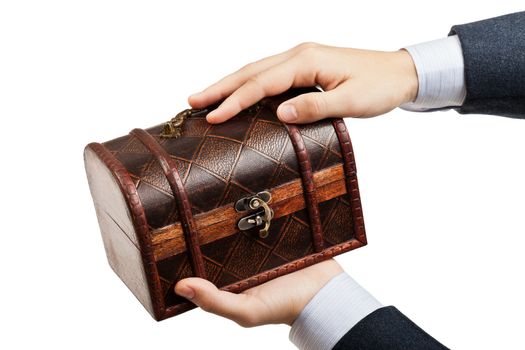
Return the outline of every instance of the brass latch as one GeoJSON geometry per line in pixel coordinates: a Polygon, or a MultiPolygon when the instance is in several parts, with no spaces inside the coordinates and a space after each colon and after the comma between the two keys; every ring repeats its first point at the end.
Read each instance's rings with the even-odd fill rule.
{"type": "Polygon", "coordinates": [[[238,224],[238,228],[243,231],[262,226],[259,230],[259,236],[264,239],[268,236],[270,224],[274,214],[273,210],[267,205],[271,200],[271,195],[269,191],[263,191],[254,195],[243,198],[239,200],[235,203],[235,208],[237,212],[243,212],[249,210],[255,210],[257,211],[239,220],[238,224]]]}
{"type": "MultiPolygon", "coordinates": [[[[200,116],[208,114],[213,109],[217,108],[218,104],[214,104],[202,109],[185,109],[179,113],[164,125],[162,133],[160,135],[161,138],[176,138],[181,135],[183,126],[185,122],[189,117],[194,116],[200,116]]],[[[257,103],[245,109],[249,112],[247,113],[256,114],[260,109],[260,105],[257,103]]]]}
{"type": "Polygon", "coordinates": [[[209,113],[209,109],[205,108],[206,109],[186,109],[179,113],[164,125],[163,132],[159,135],[163,138],[176,138],[180,136],[182,131],[183,125],[187,118],[191,116],[195,116],[209,113]]]}

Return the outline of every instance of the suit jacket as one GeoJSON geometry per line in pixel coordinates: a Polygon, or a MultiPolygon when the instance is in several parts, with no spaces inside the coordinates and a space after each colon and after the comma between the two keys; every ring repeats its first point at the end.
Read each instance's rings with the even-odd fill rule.
{"type": "Polygon", "coordinates": [[[457,34],[461,42],[464,59],[465,79],[467,92],[466,99],[463,105],[456,110],[460,113],[466,113],[489,114],[520,118],[525,118],[525,12],[511,14],[468,24],[453,26],[449,34],[457,34]]]}
{"type": "MultiPolygon", "coordinates": [[[[464,57],[465,77],[467,94],[464,104],[456,109],[460,113],[491,114],[525,119],[525,12],[517,13],[481,21],[452,27],[450,34],[457,34],[460,40],[464,57]]],[[[441,350],[447,348],[425,332],[394,307],[390,306],[381,308],[373,312],[359,322],[342,337],[333,349],[338,350],[350,349],[355,350],[441,350]]]]}

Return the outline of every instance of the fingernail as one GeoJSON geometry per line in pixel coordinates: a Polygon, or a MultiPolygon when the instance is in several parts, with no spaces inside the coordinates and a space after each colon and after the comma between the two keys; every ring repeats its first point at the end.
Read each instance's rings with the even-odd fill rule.
{"type": "Polygon", "coordinates": [[[176,289],[176,294],[177,294],[185,298],[190,300],[194,298],[195,294],[194,290],[191,288],[187,286],[182,286],[176,289]]]}
{"type": "Polygon", "coordinates": [[[279,117],[282,121],[290,123],[295,121],[299,118],[298,117],[296,109],[293,105],[288,104],[284,104],[284,105],[279,106],[277,112],[279,117]]]}
{"type": "Polygon", "coordinates": [[[206,120],[208,123],[212,123],[215,118],[215,116],[214,111],[211,112],[206,115],[206,120]]]}

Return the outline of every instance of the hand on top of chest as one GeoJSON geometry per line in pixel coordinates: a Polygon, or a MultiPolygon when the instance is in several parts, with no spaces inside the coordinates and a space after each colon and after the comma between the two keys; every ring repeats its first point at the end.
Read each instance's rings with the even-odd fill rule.
{"type": "Polygon", "coordinates": [[[406,102],[414,101],[418,90],[418,80],[414,64],[409,54],[404,50],[389,52],[333,47],[310,43],[304,43],[284,52],[247,65],[200,92],[189,97],[189,103],[194,108],[202,108],[224,99],[220,106],[206,116],[209,123],[222,123],[265,97],[279,94],[293,87],[307,87],[319,85],[325,91],[305,94],[283,102],[277,110],[278,117],[285,123],[308,123],[328,117],[370,117],[383,114],[406,102]]]}

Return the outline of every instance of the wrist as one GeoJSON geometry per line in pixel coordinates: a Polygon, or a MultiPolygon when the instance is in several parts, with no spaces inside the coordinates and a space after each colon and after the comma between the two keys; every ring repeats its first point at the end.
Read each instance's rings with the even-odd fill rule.
{"type": "Polygon", "coordinates": [[[340,273],[331,279],[314,297],[307,305],[293,324],[289,336],[291,341],[300,349],[330,349],[355,325],[371,313],[383,306],[346,273],[340,273]]]}
{"type": "Polygon", "coordinates": [[[419,82],[418,90],[416,99],[402,105],[401,108],[413,111],[421,111],[456,107],[462,105],[466,97],[466,87],[464,73],[464,64],[461,44],[457,35],[409,46],[403,49],[410,55],[413,60],[419,82]]]}
{"type": "Polygon", "coordinates": [[[304,277],[301,280],[300,290],[296,294],[296,298],[294,298],[294,302],[290,303],[290,310],[283,323],[291,326],[306,306],[323,287],[336,276],[337,276],[344,272],[341,266],[333,259],[329,259],[329,260],[318,263],[303,270],[304,277]]]}
{"type": "Polygon", "coordinates": [[[407,103],[415,101],[417,97],[419,88],[419,82],[416,67],[412,57],[404,48],[393,53],[396,58],[396,63],[398,67],[398,71],[400,75],[400,82],[402,82],[401,90],[402,94],[402,103],[407,103]]]}

